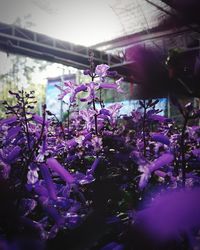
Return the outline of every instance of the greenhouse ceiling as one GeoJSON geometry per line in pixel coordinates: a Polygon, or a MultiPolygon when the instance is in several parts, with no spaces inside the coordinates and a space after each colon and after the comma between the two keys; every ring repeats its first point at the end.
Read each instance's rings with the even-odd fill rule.
{"type": "Polygon", "coordinates": [[[156,0],[147,1],[145,0],[103,0],[99,1],[95,0],[87,0],[83,1],[79,0],[59,0],[55,1],[51,0],[1,0],[0,7],[0,22],[17,25],[30,30],[37,32],[59,39],[81,45],[88,46],[136,33],[142,31],[146,31],[161,24],[166,20],[167,16],[164,12],[152,4],[159,4],[160,7],[168,11],[171,8],[162,1],[156,0]]]}

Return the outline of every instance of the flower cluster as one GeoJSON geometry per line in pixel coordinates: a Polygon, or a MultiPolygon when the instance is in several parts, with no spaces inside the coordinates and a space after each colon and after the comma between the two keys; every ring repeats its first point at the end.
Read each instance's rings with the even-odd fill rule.
{"type": "MultiPolygon", "coordinates": [[[[63,89],[58,86],[61,92],[58,98],[62,99],[67,95],[69,99],[69,106],[76,105],[79,99],[87,104],[87,108],[71,113],[67,122],[60,122],[44,105],[42,117],[34,113],[34,92],[28,93],[22,90],[17,93],[9,92],[16,100],[16,104],[12,106],[5,102],[8,118],[0,120],[0,180],[8,185],[10,191],[15,193],[13,203],[20,219],[15,230],[17,232],[28,227],[37,232],[40,238],[47,240],[57,237],[60,231],[67,232],[83,227],[82,234],[85,230],[84,225],[89,219],[103,228],[106,224],[115,235],[115,241],[99,243],[102,249],[123,249],[127,245],[121,236],[121,231],[116,230],[116,224],[120,225],[121,230],[134,219],[133,213],[148,192],[156,187],[172,190],[181,187],[193,187],[200,184],[198,172],[200,157],[200,126],[188,126],[190,120],[194,121],[199,118],[199,110],[195,110],[190,103],[184,107],[177,104],[183,117],[183,126],[177,126],[173,120],[159,114],[160,110],[156,109],[157,100],[140,100],[140,108],[132,111],[130,116],[118,116],[122,105],[118,103],[105,107],[101,93],[101,89],[110,89],[122,93],[122,78],[114,72],[109,71],[109,66],[103,64],[98,66],[92,71],[91,69],[83,72],[91,77],[91,82],[80,85],[65,81],[63,89]],[[108,81],[109,77],[113,78],[112,82],[108,81]]],[[[6,226],[1,228],[5,235],[8,231],[6,226]]]]}

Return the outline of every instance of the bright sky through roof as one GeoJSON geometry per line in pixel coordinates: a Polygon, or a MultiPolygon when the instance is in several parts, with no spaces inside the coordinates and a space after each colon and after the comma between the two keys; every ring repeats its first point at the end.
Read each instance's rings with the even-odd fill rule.
{"type": "Polygon", "coordinates": [[[46,34],[46,35],[78,44],[88,46],[117,37],[121,26],[118,18],[112,9],[109,4],[113,0],[35,0],[0,0],[0,21],[7,23],[14,23],[17,17],[24,19],[24,23],[29,21],[33,22],[34,26],[28,28],[40,33],[46,34]]]}

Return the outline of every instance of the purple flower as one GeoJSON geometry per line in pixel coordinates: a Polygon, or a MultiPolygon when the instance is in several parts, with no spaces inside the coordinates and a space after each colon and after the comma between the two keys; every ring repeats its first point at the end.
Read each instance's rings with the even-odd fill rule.
{"type": "Polygon", "coordinates": [[[46,203],[41,202],[41,204],[44,210],[55,222],[58,226],[59,226],[64,223],[64,218],[58,213],[57,209],[49,205],[44,204],[46,203]]]}
{"type": "Polygon", "coordinates": [[[83,84],[79,86],[78,86],[74,83],[73,83],[70,81],[66,81],[65,83],[64,81],[65,88],[63,88],[57,85],[56,86],[61,92],[58,98],[60,100],[61,100],[68,94],[70,94],[70,103],[74,103],[76,100],[76,96],[79,92],[84,91],[88,90],[87,89],[87,87],[83,84]]]}
{"type": "Polygon", "coordinates": [[[12,139],[17,136],[20,131],[21,131],[21,127],[19,126],[14,126],[16,127],[11,127],[8,131],[6,138],[8,140],[12,139]]]}
{"type": "Polygon", "coordinates": [[[170,163],[174,160],[174,155],[170,153],[165,153],[163,154],[157,159],[150,163],[149,168],[151,172],[152,172],[170,163]]]}
{"type": "Polygon", "coordinates": [[[200,149],[198,148],[192,150],[192,154],[196,157],[200,157],[200,149]]]}
{"type": "Polygon", "coordinates": [[[66,146],[70,149],[76,147],[78,143],[77,143],[76,139],[71,139],[67,141],[66,142],[66,146]]]}
{"type": "Polygon", "coordinates": [[[79,111],[79,115],[81,116],[83,120],[85,120],[86,127],[89,131],[93,126],[94,115],[97,114],[95,113],[97,112],[92,109],[87,109],[89,110],[83,110],[79,111]]]}
{"type": "Polygon", "coordinates": [[[0,176],[4,179],[8,179],[9,177],[10,172],[11,168],[9,164],[5,163],[4,161],[0,159],[0,176]]]}
{"type": "Polygon", "coordinates": [[[89,102],[93,102],[91,101],[96,98],[96,93],[95,95],[96,90],[100,89],[99,88],[99,84],[95,82],[91,81],[93,82],[88,83],[87,85],[87,89],[88,95],[85,97],[80,99],[81,101],[91,103],[89,102]]]}
{"type": "Polygon", "coordinates": [[[157,159],[150,163],[146,165],[140,165],[139,167],[139,171],[143,173],[142,174],[140,177],[139,186],[140,189],[144,189],[148,183],[149,178],[150,179],[152,172],[153,172],[170,163],[174,160],[174,158],[173,154],[169,153],[166,153],[162,155],[157,159]]]}
{"type": "Polygon", "coordinates": [[[86,85],[83,84],[75,88],[75,92],[76,94],[82,91],[86,91],[87,89],[86,85]]]}
{"type": "Polygon", "coordinates": [[[16,122],[17,118],[17,116],[13,116],[2,120],[0,120],[0,126],[4,125],[8,125],[13,123],[16,122]]]}
{"type": "Polygon", "coordinates": [[[43,178],[45,182],[47,190],[48,190],[49,196],[51,199],[56,200],[57,198],[56,192],[55,185],[52,180],[52,178],[49,171],[48,167],[44,164],[41,164],[40,166],[40,170],[43,178]]]}
{"type": "Polygon", "coordinates": [[[104,108],[100,110],[100,114],[102,114],[106,116],[110,116],[110,111],[104,108]]]}
{"type": "Polygon", "coordinates": [[[123,93],[123,91],[120,86],[121,82],[122,82],[123,78],[118,79],[115,83],[103,83],[105,82],[100,83],[99,88],[106,89],[113,89],[117,91],[119,93],[123,93]]]}
{"type": "Polygon", "coordinates": [[[48,160],[47,158],[47,164],[49,167],[50,168],[54,171],[65,181],[70,184],[74,182],[74,179],[72,175],[61,165],[60,164],[57,160],[53,158],[49,158],[48,160]]]}
{"type": "Polygon", "coordinates": [[[97,136],[93,136],[91,140],[92,145],[94,149],[94,151],[100,151],[102,147],[102,138],[101,138],[97,136]]]}
{"type": "Polygon", "coordinates": [[[26,198],[22,199],[20,204],[22,212],[23,212],[23,216],[25,216],[31,213],[35,208],[37,204],[37,202],[33,199],[29,199],[27,198],[25,199],[26,198]]]}
{"type": "Polygon", "coordinates": [[[151,136],[151,138],[155,141],[165,144],[169,146],[170,142],[169,138],[165,135],[161,133],[152,133],[151,136]]]}
{"type": "Polygon", "coordinates": [[[160,122],[164,122],[168,120],[169,119],[165,117],[160,115],[154,114],[153,113],[150,117],[152,120],[160,122]]]}
{"type": "Polygon", "coordinates": [[[100,77],[106,77],[107,75],[107,71],[110,67],[108,65],[104,64],[99,64],[101,65],[97,65],[95,70],[95,74],[99,76],[100,77]]]}
{"type": "Polygon", "coordinates": [[[100,162],[100,158],[98,156],[94,161],[91,167],[88,171],[88,173],[93,174],[94,174],[95,171],[100,162]]]}
{"type": "Polygon", "coordinates": [[[159,194],[148,204],[147,208],[137,212],[136,217],[135,224],[142,230],[144,234],[148,234],[151,238],[157,242],[161,242],[163,243],[167,241],[178,240],[184,234],[188,235],[190,240],[192,239],[192,230],[200,227],[200,198],[199,200],[200,192],[200,188],[195,188],[187,190],[188,189],[166,191],[159,194]]]}
{"type": "Polygon", "coordinates": [[[119,112],[122,107],[122,104],[118,103],[114,103],[116,104],[113,104],[109,106],[106,108],[108,111],[110,115],[110,120],[112,125],[115,123],[117,116],[119,112]]]}
{"type": "Polygon", "coordinates": [[[138,170],[143,173],[140,175],[139,186],[139,187],[141,190],[145,188],[146,187],[151,176],[151,173],[149,167],[145,165],[146,166],[139,166],[139,169],[138,170]]]}
{"type": "Polygon", "coordinates": [[[91,74],[91,70],[89,69],[85,69],[83,72],[84,75],[90,75],[91,74]]]}
{"type": "Polygon", "coordinates": [[[100,83],[99,87],[103,89],[117,89],[117,85],[113,83],[100,83]]]}
{"type": "Polygon", "coordinates": [[[13,148],[7,156],[6,158],[6,162],[10,164],[14,162],[18,157],[21,151],[21,148],[18,146],[17,146],[13,148]]]}
{"type": "Polygon", "coordinates": [[[37,169],[33,170],[30,169],[27,174],[27,183],[30,184],[35,184],[38,180],[39,177],[37,169]]]}
{"type": "MultiPolygon", "coordinates": [[[[33,188],[36,194],[37,193],[39,196],[44,197],[48,197],[49,195],[48,190],[42,185],[38,183],[40,182],[37,182],[33,187],[33,188]]],[[[28,188],[30,187],[28,186],[27,186],[28,188]]]]}
{"type": "Polygon", "coordinates": [[[116,89],[118,93],[124,93],[124,91],[122,90],[120,85],[123,80],[123,77],[122,77],[116,81],[116,84],[117,88],[116,89]]]}
{"type": "Polygon", "coordinates": [[[124,246],[121,244],[119,244],[115,242],[112,242],[108,244],[99,250],[124,250],[124,246]]]}

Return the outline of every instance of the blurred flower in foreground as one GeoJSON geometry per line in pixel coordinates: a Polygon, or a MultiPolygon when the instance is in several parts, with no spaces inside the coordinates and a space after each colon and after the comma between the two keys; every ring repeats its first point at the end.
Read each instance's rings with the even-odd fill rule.
{"type": "Polygon", "coordinates": [[[200,198],[200,188],[195,188],[193,189],[188,189],[172,190],[163,192],[158,194],[156,198],[152,200],[148,207],[142,210],[137,213],[136,218],[135,225],[139,227],[144,233],[149,235],[153,240],[159,244],[169,241],[176,240],[180,240],[187,239],[192,247],[195,243],[195,239],[193,236],[194,231],[200,227],[200,198]]]}

